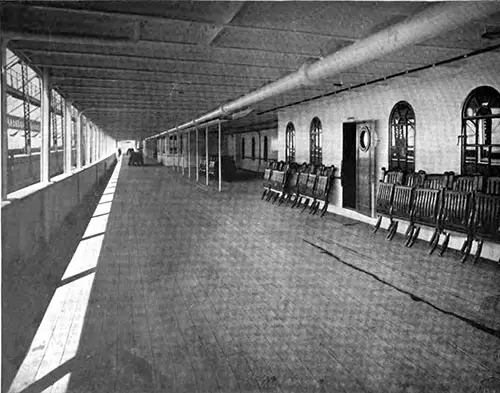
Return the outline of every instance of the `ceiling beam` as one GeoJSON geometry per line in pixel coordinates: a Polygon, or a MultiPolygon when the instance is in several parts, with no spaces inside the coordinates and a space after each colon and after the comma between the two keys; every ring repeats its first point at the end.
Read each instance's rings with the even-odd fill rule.
{"type": "MultiPolygon", "coordinates": [[[[39,67],[54,69],[65,69],[87,71],[122,71],[127,72],[151,74],[166,75],[171,75],[180,74],[177,72],[173,72],[165,70],[151,69],[141,69],[107,66],[95,67],[97,66],[80,66],[60,64],[55,64],[40,62],[35,62],[30,64],[39,67]]],[[[217,77],[227,77],[227,74],[219,74],[201,73],[189,72],[184,75],[196,75],[204,77],[208,76],[217,77]]],[[[258,80],[269,81],[269,77],[247,76],[243,76],[231,75],[229,76],[234,78],[249,79],[254,79],[258,80]]]]}
{"type": "Polygon", "coordinates": [[[174,77],[171,81],[148,79],[138,79],[123,77],[125,78],[117,78],[114,76],[108,78],[104,77],[78,76],[59,76],[56,74],[51,77],[51,82],[55,85],[61,86],[68,85],[72,85],[71,81],[91,81],[112,82],[124,84],[144,83],[145,84],[158,85],[162,84],[169,85],[176,84],[180,85],[201,86],[215,86],[213,85],[232,87],[251,87],[251,84],[225,83],[216,82],[212,83],[209,83],[186,81],[181,80],[174,77]]]}
{"type": "Polygon", "coordinates": [[[35,54],[53,53],[64,56],[68,56],[89,58],[121,61],[125,59],[147,62],[151,60],[162,62],[190,63],[199,64],[211,64],[224,66],[228,65],[246,67],[266,69],[277,69],[285,71],[292,71],[297,69],[295,67],[274,66],[270,64],[266,65],[260,65],[250,62],[244,63],[226,62],[228,61],[199,60],[165,57],[149,56],[142,54],[133,55],[127,54],[106,54],[84,51],[70,51],[54,49],[30,49],[24,50],[20,49],[25,53],[30,55],[35,54]]]}
{"type": "Polygon", "coordinates": [[[226,19],[226,20],[213,31],[213,35],[209,38],[207,43],[206,41],[206,45],[211,46],[220,35],[223,30],[224,30],[225,26],[229,25],[241,11],[246,3],[242,2],[241,2],[226,19]]]}
{"type": "MultiPolygon", "coordinates": [[[[180,92],[185,93],[193,93],[197,94],[200,93],[200,88],[196,85],[188,85],[190,84],[182,85],[179,89],[174,85],[167,88],[159,88],[155,85],[137,84],[123,85],[115,84],[112,86],[105,86],[82,84],[74,85],[76,84],[53,84],[51,85],[61,87],[61,90],[65,92],[78,91],[88,91],[109,92],[113,91],[122,92],[131,91],[129,92],[146,91],[154,95],[156,92],[160,92],[176,94],[180,92]],[[189,90],[185,88],[189,86],[189,90]]],[[[231,93],[236,94],[240,92],[242,93],[250,90],[249,89],[240,87],[236,88],[214,86],[210,88],[210,92],[217,93],[231,93]]]]}
{"type": "MultiPolygon", "coordinates": [[[[29,6],[29,8],[41,11],[64,12],[73,13],[77,16],[84,15],[99,17],[112,17],[122,19],[126,22],[137,21],[149,22],[153,21],[162,23],[183,22],[193,25],[197,25],[202,28],[208,25],[213,25],[213,23],[179,19],[172,18],[153,15],[145,15],[134,13],[129,13],[110,11],[105,11],[91,10],[87,8],[82,9],[78,8],[73,9],[60,7],[42,5],[29,6]]],[[[275,27],[251,26],[243,26],[231,24],[234,18],[241,9],[240,6],[231,18],[228,23],[216,24],[220,28],[229,27],[233,28],[244,29],[290,33],[307,34],[354,42],[359,38],[357,37],[347,36],[299,30],[292,28],[286,29],[275,27]]],[[[215,35],[220,30],[216,28],[215,35]]],[[[17,7],[26,7],[26,5],[21,5],[17,7]]]]}

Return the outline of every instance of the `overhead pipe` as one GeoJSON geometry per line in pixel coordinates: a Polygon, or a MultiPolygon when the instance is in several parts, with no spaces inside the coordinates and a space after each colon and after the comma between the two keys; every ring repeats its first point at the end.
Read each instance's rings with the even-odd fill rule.
{"type": "MultiPolygon", "coordinates": [[[[366,38],[360,40],[314,63],[306,63],[299,68],[299,70],[258,89],[238,99],[222,105],[218,108],[196,119],[178,126],[162,133],[170,133],[178,128],[183,129],[193,127],[195,122],[199,124],[215,119],[242,108],[302,86],[309,87],[326,78],[336,75],[349,69],[384,56],[401,49],[409,45],[416,44],[446,32],[457,28],[467,23],[487,17],[500,11],[500,2],[446,2],[434,4],[401,22],[389,27],[366,38]]],[[[150,137],[155,139],[160,134],[150,137]]]]}

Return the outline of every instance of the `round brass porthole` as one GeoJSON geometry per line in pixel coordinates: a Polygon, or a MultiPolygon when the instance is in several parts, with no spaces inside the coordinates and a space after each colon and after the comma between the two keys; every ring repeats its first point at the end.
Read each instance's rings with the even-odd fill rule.
{"type": "Polygon", "coordinates": [[[371,145],[371,133],[369,128],[365,126],[363,126],[359,135],[359,149],[364,152],[368,151],[371,145]]]}

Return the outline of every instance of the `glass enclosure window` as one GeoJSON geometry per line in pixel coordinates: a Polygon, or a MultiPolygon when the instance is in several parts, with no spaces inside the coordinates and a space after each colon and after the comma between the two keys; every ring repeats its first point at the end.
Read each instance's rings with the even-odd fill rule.
{"type": "Polygon", "coordinates": [[[77,164],[76,151],[77,153],[77,126],[76,121],[77,117],[77,113],[76,109],[72,106],[70,111],[71,115],[71,166],[72,168],[76,168],[77,164]]]}
{"type": "Polygon", "coordinates": [[[294,162],[295,160],[295,129],[293,123],[289,122],[287,125],[286,129],[285,138],[285,161],[288,162],[294,162]]]}
{"type": "Polygon", "coordinates": [[[318,117],[314,117],[311,123],[310,132],[310,164],[317,165],[322,165],[322,127],[321,122],[318,117]]]}
{"type": "Polygon", "coordinates": [[[22,61],[11,51],[6,49],[6,79],[8,87],[6,97],[7,148],[8,152],[7,164],[7,192],[10,193],[40,181],[40,150],[41,146],[40,107],[40,79],[35,72],[22,61]]]}
{"type": "Polygon", "coordinates": [[[467,174],[479,173],[489,176],[500,176],[500,93],[494,88],[487,86],[482,86],[473,90],[468,96],[465,101],[462,112],[462,173],[467,174]]]}
{"type": "Polygon", "coordinates": [[[86,130],[86,118],[82,116],[81,117],[80,125],[81,129],[81,144],[80,148],[81,154],[81,165],[84,166],[88,163],[88,158],[86,154],[86,147],[88,142],[88,138],[86,130]]]}
{"type": "Polygon", "coordinates": [[[177,154],[177,135],[173,135],[169,136],[169,150],[170,154],[177,154]]]}
{"type": "Polygon", "coordinates": [[[49,128],[50,130],[50,145],[49,168],[49,178],[63,173],[64,169],[64,154],[63,149],[64,143],[64,117],[63,115],[64,101],[60,95],[54,90],[51,91],[50,118],[49,128]]]}
{"type": "Polygon", "coordinates": [[[389,170],[401,170],[408,173],[415,171],[415,115],[412,106],[404,101],[400,101],[392,109],[389,120],[389,170]]]}
{"type": "Polygon", "coordinates": [[[268,159],[268,137],[266,136],[264,136],[263,157],[263,158],[266,162],[268,159]]]}
{"type": "Polygon", "coordinates": [[[252,137],[251,154],[252,161],[253,159],[254,161],[256,157],[256,153],[255,149],[256,151],[255,145],[256,147],[255,137],[252,137]]]}
{"type": "Polygon", "coordinates": [[[241,141],[241,154],[242,158],[245,158],[245,138],[243,137],[241,141]]]}

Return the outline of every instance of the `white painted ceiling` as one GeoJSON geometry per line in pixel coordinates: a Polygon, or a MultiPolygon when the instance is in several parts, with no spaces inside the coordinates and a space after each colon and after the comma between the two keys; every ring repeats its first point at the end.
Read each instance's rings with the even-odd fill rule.
{"type": "MultiPolygon", "coordinates": [[[[141,139],[187,122],[296,70],[305,62],[321,58],[391,25],[397,23],[429,6],[428,2],[344,2],[334,1],[312,2],[263,1],[259,2],[161,1],[27,1],[23,2],[1,2],[1,32],[15,33],[8,46],[37,67],[49,67],[53,85],[96,123],[119,139],[141,139]]],[[[328,79],[313,87],[301,88],[254,104],[251,116],[223,125],[228,129],[243,130],[250,123],[275,124],[277,107],[326,94],[404,71],[432,64],[500,43],[498,34],[492,39],[482,38],[484,32],[500,32],[500,12],[490,17],[410,47],[328,79]]]]}

